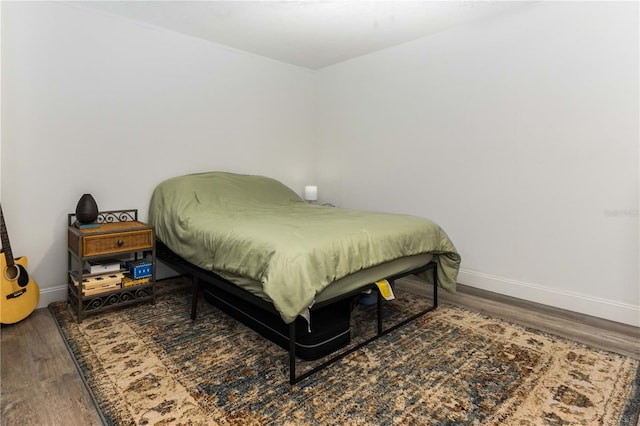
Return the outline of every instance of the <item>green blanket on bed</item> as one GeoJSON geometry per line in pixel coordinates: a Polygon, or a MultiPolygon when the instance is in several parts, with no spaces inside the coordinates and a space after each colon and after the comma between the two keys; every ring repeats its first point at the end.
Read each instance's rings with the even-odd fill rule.
{"type": "Polygon", "coordinates": [[[293,191],[278,181],[266,177],[215,172],[177,177],[164,181],[155,188],[150,204],[149,217],[158,239],[186,260],[206,270],[226,271],[258,281],[286,323],[290,323],[313,302],[317,294],[333,281],[363,269],[402,257],[431,252],[438,265],[438,279],[441,287],[454,292],[460,256],[444,231],[431,221],[413,216],[367,212],[320,206],[306,203],[293,191]]]}

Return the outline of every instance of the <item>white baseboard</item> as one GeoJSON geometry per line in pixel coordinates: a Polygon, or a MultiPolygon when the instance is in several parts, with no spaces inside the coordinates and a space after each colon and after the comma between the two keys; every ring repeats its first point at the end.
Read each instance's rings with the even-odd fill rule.
{"type": "Polygon", "coordinates": [[[566,291],[562,291],[542,286],[469,270],[461,269],[458,276],[458,282],[465,285],[525,300],[571,311],[634,326],[640,327],[640,307],[620,302],[566,291]]]}
{"type": "Polygon", "coordinates": [[[67,284],[62,285],[48,288],[44,289],[40,289],[40,295],[39,302],[36,308],[46,308],[50,303],[58,301],[65,301],[67,297],[67,284]]]}

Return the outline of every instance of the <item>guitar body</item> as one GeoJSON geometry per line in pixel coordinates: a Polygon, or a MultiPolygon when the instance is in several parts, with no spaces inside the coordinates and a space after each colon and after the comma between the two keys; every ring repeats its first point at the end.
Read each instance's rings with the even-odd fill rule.
{"type": "Polygon", "coordinates": [[[25,257],[14,258],[14,265],[8,266],[4,254],[0,258],[0,277],[1,281],[0,294],[0,323],[5,324],[13,324],[27,317],[36,307],[39,301],[39,289],[35,281],[30,277],[26,271],[28,259],[25,257]]]}
{"type": "Polygon", "coordinates": [[[2,254],[0,258],[0,323],[5,324],[13,324],[27,317],[36,307],[39,301],[40,292],[36,283],[31,279],[26,270],[27,262],[27,257],[13,258],[7,231],[1,206],[0,207],[0,240],[2,243],[2,254]]]}

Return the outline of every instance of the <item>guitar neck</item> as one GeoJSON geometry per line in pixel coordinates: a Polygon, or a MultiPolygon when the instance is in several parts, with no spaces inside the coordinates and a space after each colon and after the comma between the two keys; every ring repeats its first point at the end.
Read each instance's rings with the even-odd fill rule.
{"type": "Polygon", "coordinates": [[[0,239],[2,243],[2,250],[5,254],[5,260],[8,267],[13,266],[14,264],[14,258],[13,258],[8,235],[1,206],[0,204],[0,223],[1,227],[0,232],[0,239]]]}

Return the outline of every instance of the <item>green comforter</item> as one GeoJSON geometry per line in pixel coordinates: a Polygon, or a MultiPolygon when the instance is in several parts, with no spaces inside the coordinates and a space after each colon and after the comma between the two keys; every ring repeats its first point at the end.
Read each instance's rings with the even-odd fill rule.
{"type": "Polygon", "coordinates": [[[261,282],[263,289],[285,322],[290,323],[313,302],[317,294],[334,281],[357,271],[402,257],[431,252],[438,265],[438,280],[441,287],[454,292],[460,257],[451,241],[439,226],[428,220],[412,216],[365,212],[313,205],[303,202],[298,195],[280,182],[266,177],[215,172],[173,177],[157,186],[152,196],[149,213],[150,223],[155,229],[157,238],[186,260],[206,270],[225,271],[261,282]]]}

